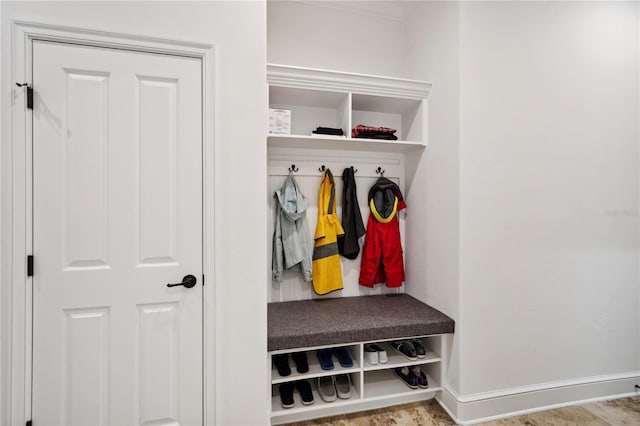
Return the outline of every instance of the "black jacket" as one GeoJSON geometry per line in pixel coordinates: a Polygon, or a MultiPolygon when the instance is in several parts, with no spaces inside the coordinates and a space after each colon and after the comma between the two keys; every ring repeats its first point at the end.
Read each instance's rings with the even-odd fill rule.
{"type": "Polygon", "coordinates": [[[343,181],[342,222],[341,220],[344,231],[344,235],[338,237],[338,246],[339,254],[349,259],[354,259],[358,256],[360,249],[358,241],[365,233],[365,228],[358,203],[356,192],[356,186],[353,167],[344,169],[342,177],[343,181]]]}

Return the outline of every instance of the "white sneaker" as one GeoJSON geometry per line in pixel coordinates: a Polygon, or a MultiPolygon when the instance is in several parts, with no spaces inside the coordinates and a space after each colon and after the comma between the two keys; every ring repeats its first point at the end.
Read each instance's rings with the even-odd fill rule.
{"type": "Polygon", "coordinates": [[[376,344],[372,344],[370,347],[376,351],[379,363],[385,364],[388,360],[387,353],[383,348],[376,344]]]}
{"type": "MultiPolygon", "coordinates": [[[[365,358],[366,362],[372,365],[377,365],[380,361],[379,356],[379,352],[373,347],[378,345],[365,344],[364,346],[364,350],[365,358]]],[[[383,362],[387,362],[386,357],[386,351],[385,353],[385,361],[383,362]]]]}

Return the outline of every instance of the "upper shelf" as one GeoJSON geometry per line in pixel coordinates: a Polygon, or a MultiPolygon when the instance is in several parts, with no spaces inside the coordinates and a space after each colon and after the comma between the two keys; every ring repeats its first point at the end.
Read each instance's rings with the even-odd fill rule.
{"type": "Polygon", "coordinates": [[[290,135],[270,135],[269,146],[359,150],[406,153],[426,146],[427,126],[427,100],[432,83],[421,81],[323,70],[281,65],[268,64],[269,108],[290,110],[290,135]],[[340,128],[346,136],[351,136],[351,130],[359,124],[366,126],[391,128],[396,130],[395,135],[400,141],[360,140],[329,138],[310,136],[317,127],[340,128]]]}
{"type": "Polygon", "coordinates": [[[350,73],[276,64],[267,64],[267,79],[269,85],[311,90],[318,90],[338,92],[349,92],[354,94],[371,95],[381,97],[404,99],[421,100],[428,98],[432,83],[416,80],[370,75],[366,74],[350,73]]]}
{"type": "Polygon", "coordinates": [[[427,146],[422,142],[403,141],[395,141],[368,139],[338,137],[336,136],[316,136],[294,135],[268,135],[268,146],[272,148],[276,147],[281,148],[300,148],[354,151],[362,151],[405,154],[417,150],[423,149],[427,146]]]}

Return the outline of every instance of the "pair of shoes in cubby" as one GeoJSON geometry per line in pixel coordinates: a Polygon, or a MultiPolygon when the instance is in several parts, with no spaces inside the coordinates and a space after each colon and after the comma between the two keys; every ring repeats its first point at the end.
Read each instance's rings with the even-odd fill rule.
{"type": "Polygon", "coordinates": [[[388,360],[387,351],[380,346],[376,344],[365,344],[364,349],[365,359],[369,364],[376,365],[380,363],[383,364],[387,363],[388,360]]]}
{"type": "Polygon", "coordinates": [[[409,388],[414,389],[422,388],[424,389],[428,388],[428,381],[426,375],[419,366],[414,366],[412,367],[404,367],[396,368],[395,371],[396,374],[409,388]]]}
{"type": "Polygon", "coordinates": [[[404,340],[396,341],[392,342],[392,347],[397,351],[401,353],[410,360],[416,360],[419,358],[425,358],[426,354],[425,348],[420,340],[413,339],[411,340],[404,340]]]}
{"type": "Polygon", "coordinates": [[[334,402],[337,398],[344,399],[349,399],[351,396],[351,382],[349,374],[339,374],[341,375],[318,377],[317,380],[317,386],[318,392],[323,401],[328,402],[334,402]]]}
{"type": "Polygon", "coordinates": [[[281,399],[281,404],[283,408],[292,408],[295,404],[293,394],[295,389],[300,393],[302,404],[309,405],[314,403],[314,399],[310,384],[308,380],[299,380],[297,381],[284,383],[279,386],[280,397],[281,399]]]}
{"type": "Polygon", "coordinates": [[[334,356],[336,357],[341,367],[346,368],[353,367],[353,361],[346,347],[338,347],[330,349],[321,349],[317,351],[317,355],[320,365],[323,370],[334,370],[334,364],[332,358],[334,356]]]}
{"type": "MultiPolygon", "coordinates": [[[[273,362],[277,370],[279,375],[284,377],[291,375],[291,370],[289,366],[289,354],[283,354],[273,355],[273,362]]],[[[295,364],[298,373],[305,373],[309,371],[309,367],[306,352],[298,352],[290,355],[295,364]]]]}

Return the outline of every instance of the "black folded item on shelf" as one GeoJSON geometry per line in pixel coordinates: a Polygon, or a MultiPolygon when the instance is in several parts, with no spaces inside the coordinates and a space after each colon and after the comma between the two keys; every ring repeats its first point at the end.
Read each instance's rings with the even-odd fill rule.
{"type": "Polygon", "coordinates": [[[355,138],[377,139],[384,140],[398,140],[398,137],[393,134],[384,134],[373,132],[362,132],[355,136],[355,138]]]}
{"type": "Polygon", "coordinates": [[[318,127],[313,131],[311,132],[315,134],[334,135],[339,136],[343,136],[344,134],[343,130],[340,128],[319,127],[318,127]]]}

